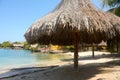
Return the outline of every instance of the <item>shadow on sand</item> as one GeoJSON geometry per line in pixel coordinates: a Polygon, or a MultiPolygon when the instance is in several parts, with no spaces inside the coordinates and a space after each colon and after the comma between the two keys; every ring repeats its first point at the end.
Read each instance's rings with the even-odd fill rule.
{"type": "MultiPolygon", "coordinates": [[[[18,68],[10,69],[10,70],[2,74],[0,74],[0,80],[9,78],[22,75],[27,74],[33,73],[36,72],[43,71],[54,68],[55,67],[59,67],[57,66],[49,66],[45,67],[32,67],[18,68]]],[[[2,70],[1,69],[1,71],[2,71],[2,70]]],[[[3,71],[4,71],[4,70],[3,69],[3,71]]]]}
{"type": "MultiPolygon", "coordinates": [[[[26,71],[25,73],[14,75],[8,77],[4,77],[0,79],[1,80],[7,79],[8,80],[12,77],[13,78],[17,76],[21,75],[21,80],[30,80],[24,75],[27,74],[28,74],[44,71],[43,73],[44,75],[42,76],[47,78],[47,80],[87,80],[90,79],[98,74],[100,74],[103,70],[100,68],[104,68],[113,67],[117,65],[118,66],[120,66],[120,60],[113,60],[115,61],[111,61],[106,63],[91,63],[84,65],[79,65],[79,68],[77,70],[73,68],[73,64],[62,66],[45,67],[41,68],[41,67],[24,68],[16,69],[12,69],[8,72],[5,74],[18,70],[20,71],[24,69],[26,70],[29,69],[37,69],[33,71],[26,71]]],[[[105,57],[106,58],[112,57],[117,58],[115,57],[120,57],[120,54],[115,54],[111,55],[105,55],[101,57],[99,56],[95,56],[97,57],[93,59],[96,59],[103,58],[105,57]]],[[[40,75],[39,78],[34,77],[34,80],[42,80],[46,80],[45,78],[42,79],[42,78],[40,75]]],[[[90,57],[85,57],[83,58],[78,59],[80,60],[92,59],[91,57],[90,57]]],[[[105,80],[101,78],[102,79],[96,79],[99,80],[105,80]]],[[[62,60],[65,61],[70,61],[68,60],[62,60]]]]}
{"type": "MultiPolygon", "coordinates": [[[[107,62],[109,63],[99,63],[93,64],[95,63],[84,65],[79,65],[79,68],[77,70],[73,68],[73,65],[69,65],[60,67],[54,70],[44,73],[48,78],[51,78],[48,80],[86,80],[90,79],[98,74],[100,74],[104,71],[100,68],[110,68],[116,65],[117,65],[119,64],[112,65],[111,62],[107,62]]],[[[105,79],[99,78],[96,80],[103,80],[105,79]]],[[[113,71],[109,71],[107,72],[111,72],[113,71]]],[[[120,60],[119,61],[120,63],[120,60]]]]}

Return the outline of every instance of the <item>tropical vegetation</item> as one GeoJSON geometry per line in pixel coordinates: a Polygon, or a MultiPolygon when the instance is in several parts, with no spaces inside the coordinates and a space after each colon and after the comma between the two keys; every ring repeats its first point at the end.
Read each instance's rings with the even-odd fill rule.
{"type": "Polygon", "coordinates": [[[0,48],[7,48],[18,49],[24,49],[34,51],[39,49],[40,47],[40,45],[38,45],[34,47],[33,47],[29,44],[26,42],[19,42],[15,41],[17,42],[4,41],[3,43],[0,43],[0,48]],[[16,48],[17,47],[13,45],[18,45],[18,47],[16,48]],[[19,45],[24,45],[20,47],[19,45]]]}
{"type": "Polygon", "coordinates": [[[102,0],[103,6],[104,7],[110,7],[112,9],[108,10],[108,11],[113,13],[120,17],[120,0],[102,0]]]}
{"type": "Polygon", "coordinates": [[[24,49],[25,49],[29,50],[30,48],[30,44],[29,44],[26,42],[24,42],[24,49]]]}
{"type": "Polygon", "coordinates": [[[103,6],[116,7],[120,6],[120,0],[102,0],[103,4],[103,6]]]}
{"type": "Polygon", "coordinates": [[[6,41],[1,44],[0,45],[1,48],[8,48],[13,46],[13,44],[11,42],[7,41],[6,41]]]}

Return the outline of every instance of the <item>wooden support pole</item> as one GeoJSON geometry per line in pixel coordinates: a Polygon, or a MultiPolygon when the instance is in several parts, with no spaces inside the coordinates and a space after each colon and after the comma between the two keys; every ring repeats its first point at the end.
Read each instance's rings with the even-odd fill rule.
{"type": "Polygon", "coordinates": [[[92,45],[92,56],[94,59],[94,42],[92,45]]]}
{"type": "Polygon", "coordinates": [[[119,43],[117,38],[116,44],[117,50],[117,54],[119,51],[119,43]]]}
{"type": "Polygon", "coordinates": [[[78,32],[74,32],[74,50],[75,48],[74,53],[74,68],[77,69],[78,69],[78,46],[79,42],[78,37],[78,32]]]}

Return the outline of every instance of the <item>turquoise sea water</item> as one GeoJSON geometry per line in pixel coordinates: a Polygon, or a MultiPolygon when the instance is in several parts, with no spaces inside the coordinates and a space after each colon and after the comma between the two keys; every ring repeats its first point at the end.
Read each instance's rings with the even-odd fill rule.
{"type": "Polygon", "coordinates": [[[56,61],[56,62],[61,60],[65,58],[67,58],[69,57],[63,54],[52,54],[38,53],[32,53],[31,51],[25,50],[19,50],[5,49],[0,49],[0,69],[5,68],[13,67],[13,68],[17,66],[19,67],[20,66],[29,65],[33,64],[38,63],[42,65],[43,64],[51,63],[55,61],[56,61]]]}

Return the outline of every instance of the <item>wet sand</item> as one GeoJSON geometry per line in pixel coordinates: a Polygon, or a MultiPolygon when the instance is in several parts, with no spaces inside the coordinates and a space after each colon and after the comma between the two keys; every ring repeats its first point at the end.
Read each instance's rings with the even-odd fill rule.
{"type": "MultiPolygon", "coordinates": [[[[120,54],[109,55],[111,54],[108,52],[95,52],[95,58],[92,58],[91,51],[87,51],[89,52],[80,52],[79,55],[79,68],[77,70],[73,68],[73,58],[69,59],[65,59],[63,60],[59,63],[51,64],[50,63],[46,66],[48,67],[41,67],[37,66],[37,67],[26,68],[23,73],[4,78],[1,78],[0,80],[119,80],[120,78],[120,54]],[[32,70],[27,70],[30,69],[32,70]]],[[[69,52],[65,54],[68,54],[73,57],[73,53],[69,52]]],[[[12,70],[9,71],[5,73],[13,72],[12,71],[12,70]]],[[[18,72],[22,70],[18,69],[17,73],[18,72]]],[[[17,70],[12,69],[15,71],[17,70]]]]}

